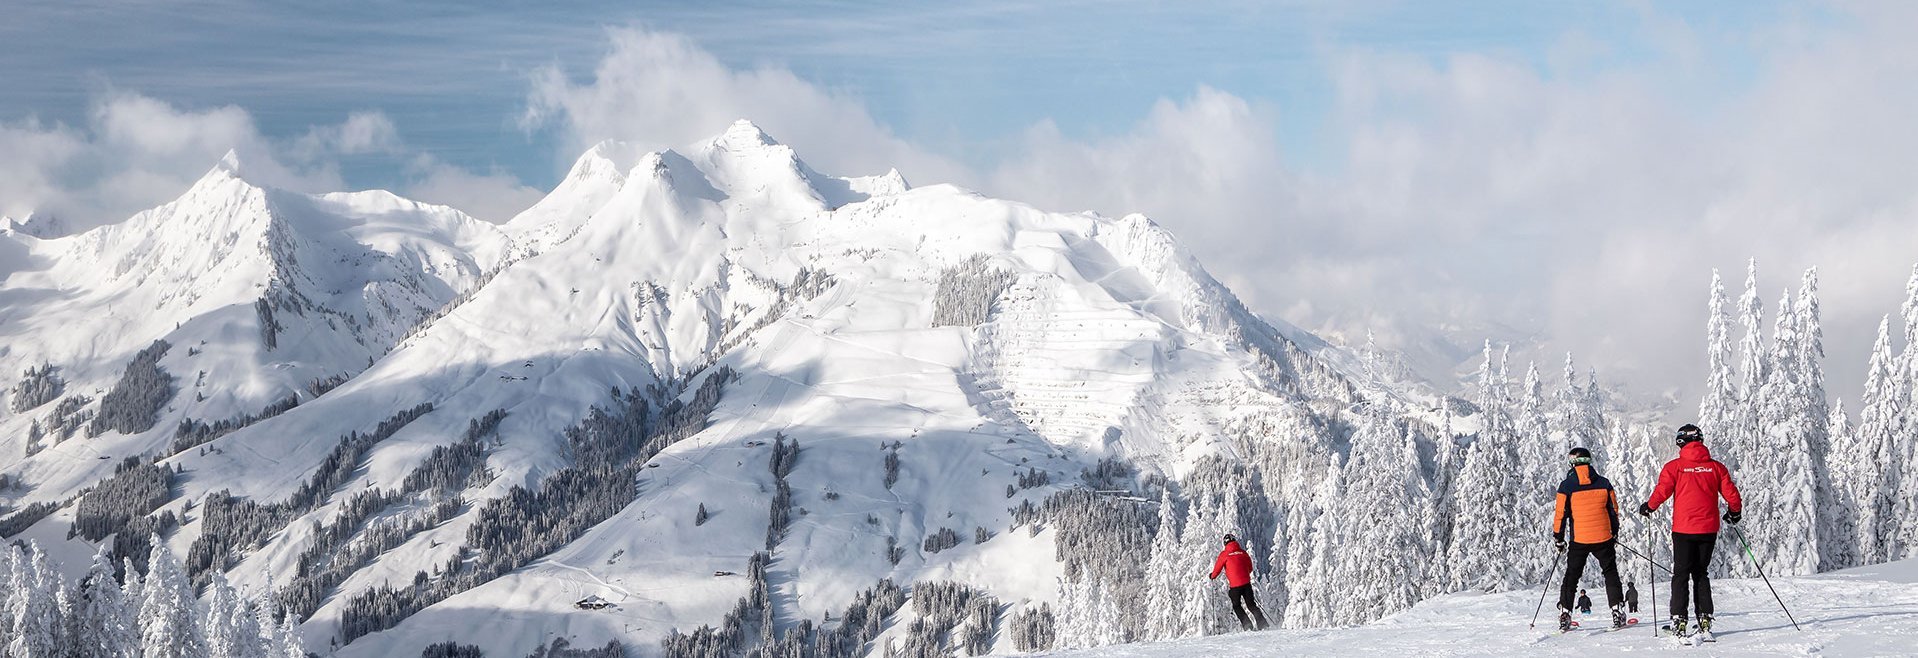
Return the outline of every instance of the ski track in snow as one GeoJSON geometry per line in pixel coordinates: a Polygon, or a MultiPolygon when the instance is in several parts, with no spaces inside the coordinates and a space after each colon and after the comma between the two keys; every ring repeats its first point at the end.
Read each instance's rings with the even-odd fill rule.
{"type": "MultiPolygon", "coordinates": [[[[1655,636],[1650,610],[1649,590],[1641,588],[1640,624],[1620,631],[1590,629],[1609,625],[1599,604],[1594,614],[1573,616],[1588,627],[1560,635],[1554,628],[1552,602],[1548,600],[1535,629],[1528,628],[1540,589],[1489,594],[1456,594],[1428,600],[1405,612],[1363,626],[1339,629],[1289,629],[1046,653],[1063,658],[1244,658],[1287,655],[1514,656],[1692,655],[1717,656],[1909,656],[1918,653],[1918,560],[1820,575],[1772,580],[1804,630],[1796,632],[1763,582],[1757,579],[1714,579],[1716,642],[1693,647],[1655,636]]],[[[1668,581],[1658,582],[1659,596],[1668,597],[1668,581]]],[[[1659,598],[1660,615],[1665,614],[1667,598],[1659,598]]]]}

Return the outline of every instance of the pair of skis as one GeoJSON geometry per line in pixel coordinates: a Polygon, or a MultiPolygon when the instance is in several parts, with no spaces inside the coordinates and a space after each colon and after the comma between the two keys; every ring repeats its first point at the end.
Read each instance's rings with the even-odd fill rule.
{"type": "Polygon", "coordinates": [[[1669,637],[1679,644],[1686,646],[1696,646],[1703,643],[1713,643],[1717,641],[1714,635],[1695,630],[1691,633],[1684,635],[1677,635],[1673,633],[1672,629],[1669,625],[1659,626],[1658,633],[1659,637],[1669,637]]]}
{"type": "MultiPolygon", "coordinates": [[[[1635,618],[1629,618],[1624,626],[1606,627],[1597,628],[1592,631],[1595,633],[1607,633],[1622,630],[1633,627],[1639,623],[1639,619],[1635,618]]],[[[1570,622],[1570,629],[1565,631],[1561,631],[1561,634],[1582,629],[1580,622],[1575,620],[1570,622]]]]}

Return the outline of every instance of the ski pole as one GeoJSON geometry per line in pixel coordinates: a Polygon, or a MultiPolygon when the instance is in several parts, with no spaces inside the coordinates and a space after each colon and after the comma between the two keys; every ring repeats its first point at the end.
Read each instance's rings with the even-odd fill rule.
{"type": "Polygon", "coordinates": [[[1740,527],[1735,524],[1731,524],[1738,536],[1742,547],[1772,594],[1793,625],[1795,630],[1802,631],[1792,614],[1768,579],[1750,547],[1740,527]]]}
{"type": "MultiPolygon", "coordinates": [[[[1656,590],[1656,570],[1648,568],[1649,578],[1648,582],[1650,594],[1651,612],[1651,625],[1655,637],[1659,635],[1658,624],[1658,616],[1656,610],[1657,595],[1656,590]]],[[[1655,553],[1654,544],[1655,533],[1641,523],[1641,527],[1647,532],[1647,554],[1655,553]]],[[[1646,560],[1650,564],[1657,565],[1656,561],[1647,556],[1646,560]]]]}
{"type": "MultiPolygon", "coordinates": [[[[1623,544],[1618,545],[1637,557],[1646,561],[1655,567],[1665,570],[1668,574],[1672,573],[1671,568],[1665,565],[1660,564],[1646,554],[1638,552],[1637,550],[1623,544]]],[[[1648,537],[1648,549],[1651,542],[1648,537]]]]}
{"type": "Polygon", "coordinates": [[[1547,582],[1541,592],[1540,598],[1529,628],[1535,628],[1537,618],[1542,611],[1542,606],[1547,593],[1550,591],[1553,581],[1557,580],[1557,571],[1560,560],[1555,558],[1553,562],[1553,568],[1547,582]]]}

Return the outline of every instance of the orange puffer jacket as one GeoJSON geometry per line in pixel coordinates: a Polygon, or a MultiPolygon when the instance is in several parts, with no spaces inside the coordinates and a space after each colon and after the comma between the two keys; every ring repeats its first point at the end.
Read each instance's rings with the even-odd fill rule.
{"type": "Polygon", "coordinates": [[[1595,473],[1590,465],[1583,464],[1573,467],[1557,491],[1552,533],[1557,537],[1564,540],[1569,533],[1571,542],[1582,544],[1598,544],[1613,541],[1618,525],[1618,512],[1615,492],[1609,480],[1595,473]]]}

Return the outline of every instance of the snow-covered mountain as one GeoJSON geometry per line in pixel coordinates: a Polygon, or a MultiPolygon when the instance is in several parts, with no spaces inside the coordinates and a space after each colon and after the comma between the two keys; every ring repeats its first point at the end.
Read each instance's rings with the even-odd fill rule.
{"type": "Polygon", "coordinates": [[[122,222],[64,238],[43,239],[21,232],[0,236],[20,258],[0,290],[0,371],[17,373],[45,365],[59,402],[35,405],[11,392],[0,448],[21,460],[10,469],[36,500],[66,497],[112,471],[117,458],[166,450],[179,422],[189,419],[210,423],[260,411],[279,400],[309,400],[316,392],[366,368],[419,322],[501,263],[509,242],[498,229],[449,208],[419,204],[380,191],[309,196],[248,184],[231,154],[177,200],[122,222]],[[135,353],[160,344],[158,366],[172,376],[164,408],[117,432],[104,426],[105,398],[135,353]]]}
{"type": "Polygon", "coordinates": [[[1047,212],[947,185],[913,187],[897,172],[848,179],[818,173],[750,122],[696,144],[653,153],[609,141],[584,153],[552,194],[501,227],[378,191],[310,196],[253,185],[229,157],[174,202],[116,224],[57,239],[0,231],[0,373],[20,373],[0,411],[2,535],[35,541],[76,577],[102,544],[142,565],[160,543],[203,585],[218,574],[300,620],[309,649],[347,656],[408,656],[447,640],[519,657],[560,638],[580,647],[620,642],[630,655],[930,655],[999,653],[1189,636],[1226,629],[1227,604],[1201,575],[1226,530],[1254,552],[1267,611],[1292,628],[1363,623],[1443,592],[1520,587],[1545,577],[1549,556],[1536,548],[1548,506],[1519,492],[1550,490],[1566,444],[1594,445],[1639,487],[1656,454],[1643,428],[1609,419],[1594,387],[1545,392],[1534,371],[1522,385],[1488,346],[1472,401],[1443,397],[1298,328],[1256,316],[1151,219],[1047,212]]]}

